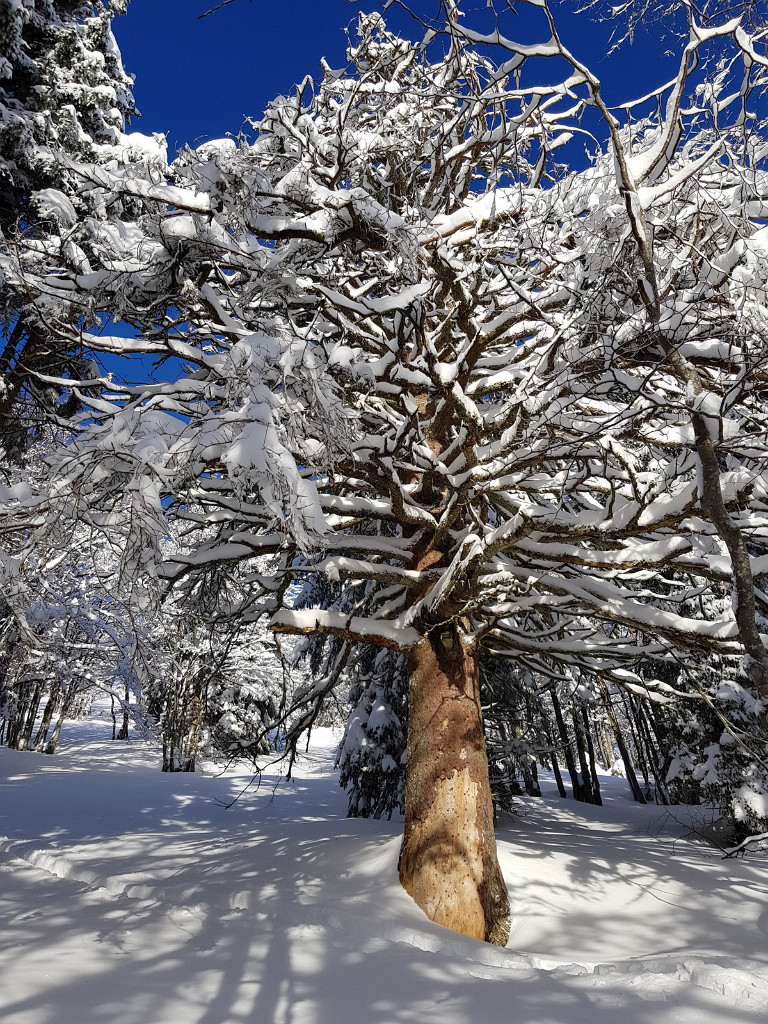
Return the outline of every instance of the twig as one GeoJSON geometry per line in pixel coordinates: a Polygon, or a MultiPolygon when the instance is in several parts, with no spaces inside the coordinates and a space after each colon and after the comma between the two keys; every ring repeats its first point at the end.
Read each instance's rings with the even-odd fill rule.
{"type": "MultiPolygon", "coordinates": [[[[198,20],[205,18],[213,14],[232,3],[236,0],[221,0],[217,5],[211,8],[202,14],[198,16],[198,20]]],[[[250,4],[251,0],[249,0],[250,4]]]]}
{"type": "Polygon", "coordinates": [[[768,841],[768,832],[763,832],[765,833],[752,835],[747,837],[734,847],[723,850],[723,859],[728,859],[745,850],[750,844],[766,841],[768,841]]]}

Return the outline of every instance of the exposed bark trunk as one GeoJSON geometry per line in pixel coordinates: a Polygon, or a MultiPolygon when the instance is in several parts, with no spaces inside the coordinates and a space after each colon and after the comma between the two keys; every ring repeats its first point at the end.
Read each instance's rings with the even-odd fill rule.
{"type": "Polygon", "coordinates": [[[27,708],[24,726],[18,746],[18,750],[26,750],[30,748],[34,726],[40,704],[42,693],[42,685],[39,680],[35,685],[30,702],[27,708]]]}
{"type": "Polygon", "coordinates": [[[644,796],[636,776],[629,751],[619,724],[611,703],[610,695],[606,692],[606,707],[608,715],[624,767],[625,775],[635,801],[643,805],[647,802],[644,796]]]}
{"type": "Polygon", "coordinates": [[[17,683],[12,687],[13,700],[10,712],[7,730],[7,744],[11,749],[24,750],[29,748],[31,738],[42,692],[40,681],[28,679],[17,683]]]}
{"type": "Polygon", "coordinates": [[[588,759],[586,740],[583,723],[576,705],[574,703],[571,708],[571,715],[574,732],[575,744],[580,767],[581,789],[581,801],[589,803],[597,803],[595,796],[595,781],[592,776],[588,759]]]}
{"type": "MultiPolygon", "coordinates": [[[[541,790],[538,775],[538,768],[536,756],[534,755],[529,757],[523,756],[521,761],[526,794],[532,797],[541,797],[541,790]]],[[[534,730],[535,712],[531,705],[531,701],[526,697],[525,701],[526,717],[527,726],[530,735],[534,735],[534,730]]]]}
{"type": "Polygon", "coordinates": [[[638,702],[637,708],[638,718],[638,728],[647,751],[648,763],[655,782],[654,792],[656,804],[669,805],[669,796],[664,781],[664,774],[659,770],[663,762],[656,735],[648,716],[646,708],[638,702]]]}
{"type": "Polygon", "coordinates": [[[577,769],[571,745],[560,702],[554,687],[551,688],[550,693],[563,752],[571,782],[574,799],[581,802],[585,802],[584,789],[584,782],[577,769]]]}
{"type": "Polygon", "coordinates": [[[509,905],[506,887],[498,864],[493,823],[493,814],[479,694],[478,661],[454,623],[431,633],[409,655],[410,686],[405,828],[400,860],[400,879],[405,889],[431,920],[457,932],[499,945],[505,945],[509,934],[509,905]]]}
{"type": "Polygon", "coordinates": [[[604,720],[594,723],[593,721],[594,733],[594,739],[596,743],[596,749],[600,763],[606,771],[610,770],[614,762],[613,742],[607,726],[604,720]]]}
{"type": "Polygon", "coordinates": [[[541,797],[541,792],[536,761],[532,759],[523,759],[521,767],[522,771],[526,795],[530,797],[541,797]]]}
{"type": "Polygon", "coordinates": [[[52,689],[45,707],[39,728],[34,740],[34,747],[37,752],[42,752],[44,748],[59,696],[59,690],[54,686],[52,689]]]}
{"type": "Polygon", "coordinates": [[[72,702],[72,697],[71,693],[66,693],[63,698],[52,736],[45,746],[44,753],[54,755],[60,735],[63,723],[66,717],[72,702]]]}
{"type": "Polygon", "coordinates": [[[622,693],[622,702],[635,756],[632,759],[632,753],[630,748],[630,758],[640,771],[643,778],[644,788],[643,792],[645,798],[643,802],[649,802],[651,798],[651,792],[650,777],[645,755],[645,751],[641,743],[635,719],[635,710],[626,693],[622,693]]]}
{"type": "Polygon", "coordinates": [[[120,741],[128,739],[129,731],[129,713],[128,708],[130,696],[130,692],[126,683],[124,690],[123,714],[121,727],[114,738],[120,741]]]}
{"type": "Polygon", "coordinates": [[[595,751],[588,711],[586,706],[582,706],[582,720],[589,758],[589,765],[591,774],[593,802],[597,805],[602,806],[602,801],[598,776],[596,766],[595,751]]]}
{"type": "Polygon", "coordinates": [[[162,722],[163,734],[163,772],[194,772],[200,740],[207,697],[209,670],[205,654],[180,659],[174,670],[171,689],[168,695],[166,709],[162,722]]]}
{"type": "Polygon", "coordinates": [[[556,745],[548,724],[546,725],[546,733],[550,749],[550,760],[558,791],[560,797],[566,800],[567,796],[559,764],[556,745]]]}

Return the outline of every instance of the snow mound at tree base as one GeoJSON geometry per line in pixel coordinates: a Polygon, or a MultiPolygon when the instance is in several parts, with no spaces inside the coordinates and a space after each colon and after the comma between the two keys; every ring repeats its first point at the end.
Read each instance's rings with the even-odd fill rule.
{"type": "Polygon", "coordinates": [[[502,950],[450,933],[428,922],[397,882],[400,823],[344,818],[345,800],[332,771],[333,737],[322,732],[289,784],[272,768],[228,810],[223,807],[249,782],[246,774],[161,775],[151,745],[107,743],[93,730],[54,757],[0,750],[0,1009],[7,1024],[236,1024],[244,1020],[267,1024],[601,1024],[757,1024],[768,1013],[768,895],[764,860],[724,861],[704,847],[680,839],[692,823],[686,809],[675,809],[675,819],[625,800],[620,779],[607,789],[603,809],[559,801],[552,789],[499,829],[501,859],[514,910],[510,946],[502,950]]]}

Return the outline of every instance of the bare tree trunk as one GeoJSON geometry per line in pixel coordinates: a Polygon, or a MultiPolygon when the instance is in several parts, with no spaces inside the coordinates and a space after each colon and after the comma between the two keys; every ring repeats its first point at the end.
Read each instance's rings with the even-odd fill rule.
{"type": "Polygon", "coordinates": [[[601,721],[598,728],[597,737],[600,756],[603,767],[607,771],[611,769],[614,763],[614,754],[613,741],[608,726],[605,721],[601,721]]]}
{"type": "Polygon", "coordinates": [[[567,768],[571,781],[574,799],[584,803],[584,782],[577,770],[569,737],[563,714],[561,705],[554,686],[550,689],[550,695],[567,768]]]}
{"type": "Polygon", "coordinates": [[[647,802],[637,779],[629,752],[619,723],[612,706],[610,696],[606,690],[606,707],[608,715],[624,767],[626,777],[635,801],[642,804],[647,802]]]}
{"type": "Polygon", "coordinates": [[[427,636],[409,655],[410,689],[405,825],[400,861],[400,879],[405,889],[431,920],[457,932],[499,945],[505,945],[509,934],[509,907],[507,891],[497,860],[491,797],[480,702],[478,662],[455,623],[427,636]]]}
{"type": "Polygon", "coordinates": [[[580,798],[583,802],[596,803],[594,788],[594,780],[591,773],[587,753],[583,722],[580,715],[580,711],[574,702],[571,706],[571,715],[574,732],[575,744],[580,767],[580,774],[582,785],[580,798]]]}
{"type": "Polygon", "coordinates": [[[12,690],[15,698],[8,723],[7,744],[11,749],[24,750],[28,749],[40,700],[41,690],[40,681],[27,680],[17,681],[12,690]]]}
{"type": "Polygon", "coordinates": [[[558,760],[557,749],[548,722],[546,725],[546,733],[550,749],[550,758],[552,770],[554,775],[559,795],[563,799],[568,798],[563,781],[558,760]]]}
{"type": "Polygon", "coordinates": [[[46,741],[59,696],[58,690],[54,684],[45,707],[39,728],[34,740],[34,747],[37,752],[42,752],[46,741]]]}
{"type": "Polygon", "coordinates": [[[127,684],[125,684],[124,692],[123,715],[121,726],[115,738],[118,740],[127,740],[129,732],[129,713],[128,709],[130,694],[130,692],[127,684]]]}
{"type": "Polygon", "coordinates": [[[586,705],[582,705],[581,712],[584,731],[584,736],[586,740],[592,784],[592,788],[593,802],[597,805],[602,806],[602,801],[599,782],[599,778],[596,769],[596,764],[594,744],[588,710],[586,705]]]}
{"type": "Polygon", "coordinates": [[[541,792],[536,761],[532,758],[528,758],[524,756],[521,760],[521,767],[526,795],[533,797],[541,797],[541,792]]]}
{"type": "Polygon", "coordinates": [[[635,754],[634,762],[642,774],[644,785],[643,793],[645,798],[643,802],[651,801],[651,793],[650,778],[645,751],[640,738],[635,717],[635,708],[626,692],[622,692],[621,697],[631,740],[635,754]]]}
{"type": "Polygon", "coordinates": [[[69,710],[72,700],[72,694],[68,692],[63,698],[52,736],[45,746],[44,752],[48,754],[54,754],[58,743],[63,723],[69,710]]]}
{"type": "MultiPolygon", "coordinates": [[[[541,797],[541,790],[538,775],[538,768],[536,754],[529,756],[523,755],[521,758],[521,763],[526,794],[532,797],[541,797]]],[[[533,735],[534,729],[534,716],[531,705],[530,699],[526,696],[525,703],[527,726],[530,734],[533,735]]]]}
{"type": "Polygon", "coordinates": [[[647,751],[647,760],[655,782],[654,792],[655,796],[655,802],[665,805],[669,805],[669,797],[660,768],[662,759],[656,735],[648,716],[646,707],[638,701],[637,710],[638,730],[647,751]]]}
{"type": "Polygon", "coordinates": [[[18,750],[25,750],[29,749],[31,745],[32,735],[42,695],[42,684],[39,680],[35,685],[30,701],[27,708],[24,726],[18,746],[18,750]]]}
{"type": "Polygon", "coordinates": [[[166,709],[162,720],[163,740],[163,772],[194,772],[200,742],[207,699],[208,677],[208,667],[205,655],[196,655],[194,659],[186,658],[174,667],[171,686],[167,696],[166,709]]]}

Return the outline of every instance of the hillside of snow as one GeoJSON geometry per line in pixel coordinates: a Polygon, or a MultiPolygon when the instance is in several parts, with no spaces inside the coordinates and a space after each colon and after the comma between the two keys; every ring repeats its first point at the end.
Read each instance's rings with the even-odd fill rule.
{"type": "Polygon", "coordinates": [[[432,925],[398,886],[397,865],[401,823],[345,818],[346,801],[333,770],[333,735],[321,729],[290,783],[270,768],[256,787],[245,770],[164,776],[156,747],[143,741],[110,742],[107,723],[93,720],[65,729],[60,753],[52,757],[0,749],[0,1019],[11,1024],[450,1024],[765,1024],[768,1003],[768,858],[724,859],[691,834],[686,810],[635,806],[621,779],[604,778],[604,808],[560,800],[551,785],[541,801],[521,801],[521,816],[504,820],[499,829],[500,860],[510,891],[514,921],[507,949],[494,948],[432,925]]]}

